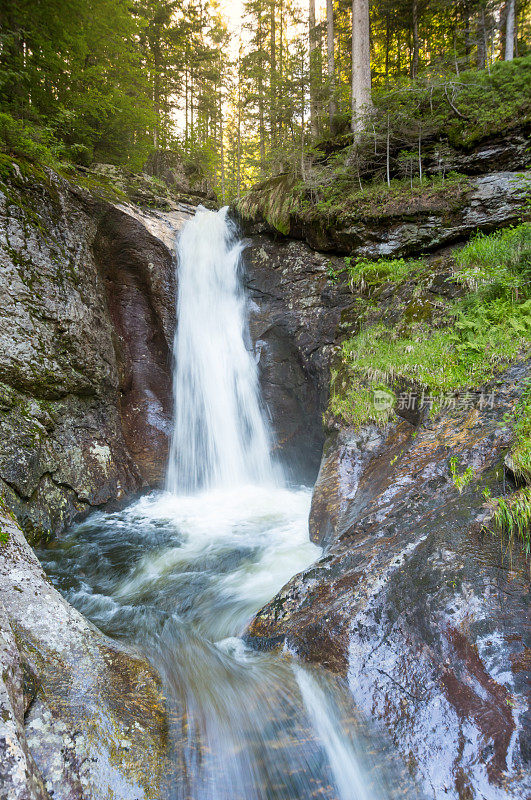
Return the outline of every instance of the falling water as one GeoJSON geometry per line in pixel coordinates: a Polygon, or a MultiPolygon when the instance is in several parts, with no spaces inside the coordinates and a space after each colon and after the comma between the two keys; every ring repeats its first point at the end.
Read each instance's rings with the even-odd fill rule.
{"type": "Polygon", "coordinates": [[[175,337],[175,371],[174,380],[175,426],[168,469],[167,488],[172,492],[192,491],[205,487],[223,486],[232,487],[248,483],[271,483],[273,479],[269,433],[260,409],[256,363],[247,345],[246,301],[241,286],[239,273],[242,244],[236,239],[225,209],[217,213],[200,208],[194,218],[185,226],[178,240],[178,324],[175,337]]]}
{"type": "Polygon", "coordinates": [[[261,413],[255,363],[247,346],[246,305],[238,276],[241,247],[233,235],[225,212],[199,211],[183,230],[178,242],[179,272],[178,328],[175,343],[175,425],[166,492],[152,492],[119,512],[94,514],[39,555],[52,580],[73,605],[110,636],[140,648],[160,672],[168,701],[168,742],[174,770],[160,793],[170,800],[364,800],[415,797],[404,791],[404,778],[378,740],[360,738],[348,693],[326,671],[302,669],[287,654],[261,653],[248,648],[241,637],[251,619],[293,575],[311,566],[321,552],[309,539],[307,523],[311,498],[310,488],[289,489],[276,480],[269,453],[269,433],[261,413]],[[391,770],[398,794],[387,779],[391,770]]]}

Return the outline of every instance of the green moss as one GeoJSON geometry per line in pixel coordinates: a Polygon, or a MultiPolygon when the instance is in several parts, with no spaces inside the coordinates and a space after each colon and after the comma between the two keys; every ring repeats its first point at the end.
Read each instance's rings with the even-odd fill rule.
{"type": "MultiPolygon", "coordinates": [[[[520,246],[529,226],[523,225],[504,240],[505,260],[510,266],[499,267],[496,247],[491,248],[493,256],[482,259],[482,283],[464,298],[450,304],[440,319],[430,325],[431,309],[427,310],[420,299],[413,297],[400,321],[392,328],[378,322],[345,341],[341,353],[341,364],[332,376],[330,411],[350,424],[358,426],[370,421],[380,423],[388,419],[392,409],[380,409],[375,401],[376,394],[382,389],[392,390],[398,384],[420,387],[432,396],[435,407],[440,407],[445,395],[482,385],[528,350],[531,333],[531,303],[529,286],[524,278],[526,249],[520,246]]],[[[521,449],[515,453],[520,470],[528,470],[530,462],[528,443],[530,439],[528,410],[521,412],[521,449]]],[[[466,250],[460,257],[455,269],[477,270],[477,263],[466,250]]],[[[497,243],[501,234],[492,234],[497,243]]]]}
{"type": "Polygon", "coordinates": [[[291,225],[290,216],[298,207],[297,197],[293,194],[293,189],[297,181],[294,175],[282,174],[269,179],[254,187],[252,191],[242,198],[238,204],[238,211],[244,219],[253,219],[259,216],[263,217],[269,224],[285,236],[289,234],[291,225]]]}

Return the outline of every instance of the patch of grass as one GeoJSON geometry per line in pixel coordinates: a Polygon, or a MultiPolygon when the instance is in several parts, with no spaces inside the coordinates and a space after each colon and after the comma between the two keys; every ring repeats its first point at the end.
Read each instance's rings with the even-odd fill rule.
{"type": "Polygon", "coordinates": [[[522,479],[529,485],[531,485],[531,388],[528,388],[524,393],[515,411],[514,425],[515,445],[511,451],[510,456],[511,466],[516,476],[522,479]]]}
{"type": "Polygon", "coordinates": [[[459,269],[458,279],[471,290],[475,291],[486,288],[491,292],[497,290],[511,290],[517,296],[519,290],[525,289],[531,279],[531,223],[525,223],[518,226],[504,229],[489,235],[478,233],[456,256],[456,263],[459,269]]]}
{"type": "MultiPolygon", "coordinates": [[[[482,385],[529,349],[531,334],[531,302],[529,284],[521,278],[525,271],[526,247],[521,244],[526,241],[528,226],[520,226],[504,236],[493,234],[494,245],[485,241],[489,237],[474,240],[468,252],[461,251],[461,269],[483,270],[475,291],[449,305],[443,319],[434,326],[422,321],[390,328],[379,323],[346,340],[342,346],[341,365],[332,376],[330,411],[352,425],[359,426],[370,421],[380,423],[389,418],[392,409],[386,409],[383,415],[374,400],[374,393],[383,387],[390,391],[398,384],[413,385],[431,394],[436,409],[443,401],[445,395],[482,385]],[[498,264],[500,237],[504,242],[505,267],[498,264]]],[[[529,465],[527,445],[522,444],[521,454],[516,453],[523,470],[529,465]]],[[[522,427],[530,425],[527,414],[522,413],[522,427]]],[[[527,439],[522,435],[522,443],[527,439]]]]}
{"type": "Polygon", "coordinates": [[[6,545],[9,539],[9,535],[8,532],[0,529],[0,545],[6,545]]]}
{"type": "Polygon", "coordinates": [[[379,285],[388,282],[399,284],[408,278],[410,274],[425,268],[426,262],[422,259],[407,259],[401,258],[372,260],[361,258],[355,260],[350,257],[345,257],[345,263],[352,287],[356,286],[362,291],[367,287],[379,285]]]}
{"type": "Polygon", "coordinates": [[[487,498],[489,504],[493,510],[493,521],[497,529],[508,537],[508,549],[513,548],[515,536],[519,538],[523,545],[526,558],[531,555],[531,487],[524,487],[506,498],[487,498]]]}

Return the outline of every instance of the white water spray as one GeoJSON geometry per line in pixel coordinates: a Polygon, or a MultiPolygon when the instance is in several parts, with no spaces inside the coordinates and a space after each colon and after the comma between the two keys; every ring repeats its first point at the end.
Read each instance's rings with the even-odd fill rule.
{"type": "Polygon", "coordinates": [[[250,483],[261,484],[274,482],[274,471],[270,456],[270,436],[260,408],[256,362],[247,347],[246,303],[239,279],[239,269],[242,244],[235,237],[228,220],[226,208],[216,213],[200,207],[195,216],[183,229],[178,240],[178,325],[175,338],[175,367],[174,380],[175,426],[171,447],[166,488],[173,493],[191,492],[200,488],[237,486],[250,483]]]}

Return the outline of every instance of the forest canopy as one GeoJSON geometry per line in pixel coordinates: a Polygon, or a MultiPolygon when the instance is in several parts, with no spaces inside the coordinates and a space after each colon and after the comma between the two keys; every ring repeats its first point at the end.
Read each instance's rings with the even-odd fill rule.
{"type": "MultiPolygon", "coordinates": [[[[474,97],[474,74],[496,75],[496,61],[527,61],[530,3],[526,0],[397,0],[330,0],[320,5],[284,0],[245,0],[241,27],[233,31],[217,0],[15,0],[0,0],[0,149],[13,156],[57,164],[107,162],[139,171],[152,151],[170,149],[203,175],[222,199],[238,198],[255,181],[283,170],[304,172],[306,159],[326,142],[349,144],[359,128],[406,125],[435,92],[438,109],[445,107],[455,128],[466,118],[471,129],[481,128],[481,92],[474,97]],[[463,85],[477,106],[478,114],[459,105],[463,85]]],[[[521,104],[529,93],[527,79],[515,71],[498,74],[511,82],[521,104]]],[[[513,108],[501,107],[498,113],[502,121],[513,108]]],[[[438,124],[431,104],[431,124],[438,124]]]]}

